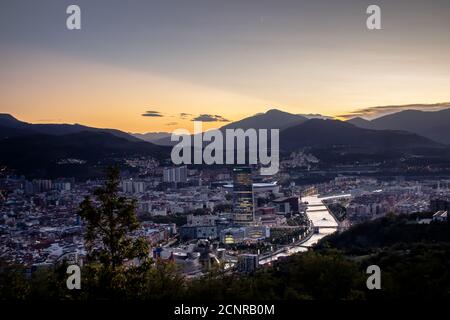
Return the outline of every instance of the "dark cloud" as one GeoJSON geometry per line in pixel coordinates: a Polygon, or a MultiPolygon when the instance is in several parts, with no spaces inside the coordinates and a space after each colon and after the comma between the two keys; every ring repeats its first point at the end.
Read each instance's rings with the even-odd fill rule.
{"type": "Polygon", "coordinates": [[[192,114],[186,113],[180,113],[179,115],[181,119],[185,119],[190,116],[192,116],[192,114]]]}
{"type": "Polygon", "coordinates": [[[357,117],[374,118],[388,114],[410,109],[427,111],[425,110],[434,111],[446,108],[450,108],[450,102],[443,102],[445,103],[425,104],[418,104],[398,105],[378,106],[359,109],[353,112],[347,113],[349,114],[344,114],[338,115],[338,117],[346,119],[357,117]]]}
{"type": "Polygon", "coordinates": [[[337,118],[341,118],[342,119],[347,120],[357,117],[362,117],[365,115],[357,113],[355,112],[356,113],[342,114],[338,115],[337,118]]]}
{"type": "Polygon", "coordinates": [[[148,117],[163,117],[163,116],[160,112],[156,111],[147,111],[141,116],[148,117]]]}
{"type": "Polygon", "coordinates": [[[203,114],[200,115],[192,119],[192,121],[213,122],[229,122],[229,120],[219,115],[203,114]]]}

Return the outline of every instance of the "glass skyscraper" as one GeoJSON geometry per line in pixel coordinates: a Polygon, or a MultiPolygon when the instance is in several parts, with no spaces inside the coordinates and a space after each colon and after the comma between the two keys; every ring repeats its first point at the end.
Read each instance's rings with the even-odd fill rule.
{"type": "Polygon", "coordinates": [[[250,167],[237,167],[233,169],[233,203],[234,223],[237,225],[250,225],[254,223],[253,186],[252,175],[252,171],[250,167]]]}

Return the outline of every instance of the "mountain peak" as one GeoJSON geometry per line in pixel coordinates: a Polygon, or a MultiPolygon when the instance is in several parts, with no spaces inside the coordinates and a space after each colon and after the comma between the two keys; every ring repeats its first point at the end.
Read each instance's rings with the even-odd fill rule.
{"type": "Polygon", "coordinates": [[[254,115],[232,123],[226,125],[221,128],[224,129],[234,129],[238,128],[246,130],[251,128],[254,129],[281,129],[303,122],[307,120],[306,118],[301,116],[282,111],[274,108],[273,108],[263,113],[254,115]]]}
{"type": "Polygon", "coordinates": [[[269,109],[265,114],[269,115],[280,114],[289,114],[286,112],[282,111],[278,109],[272,108],[274,109],[269,109]]]}
{"type": "Polygon", "coordinates": [[[346,121],[346,123],[349,123],[362,128],[369,128],[371,123],[370,121],[358,116],[359,117],[355,117],[346,121]]]}
{"type": "Polygon", "coordinates": [[[331,119],[326,119],[312,118],[314,119],[310,119],[302,124],[305,126],[326,126],[332,128],[340,128],[344,127],[346,128],[350,127],[354,127],[354,125],[350,123],[343,121],[331,119]]]}
{"type": "Polygon", "coordinates": [[[21,121],[16,118],[10,114],[4,113],[0,113],[0,125],[11,128],[21,128],[27,125],[27,123],[21,121]]]}
{"type": "Polygon", "coordinates": [[[0,113],[0,119],[3,120],[13,121],[20,122],[19,120],[10,114],[4,113],[0,113]]]}
{"type": "Polygon", "coordinates": [[[367,120],[359,116],[352,118],[349,120],[356,121],[370,121],[368,120],[367,120]]]}

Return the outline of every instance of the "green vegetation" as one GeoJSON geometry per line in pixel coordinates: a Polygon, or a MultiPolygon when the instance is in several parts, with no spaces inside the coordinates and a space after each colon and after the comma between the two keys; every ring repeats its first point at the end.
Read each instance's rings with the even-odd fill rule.
{"type": "Polygon", "coordinates": [[[297,227],[299,228],[291,229],[271,229],[271,238],[270,242],[273,244],[277,244],[282,245],[290,244],[294,241],[292,240],[298,241],[300,237],[306,233],[307,229],[306,227],[297,227]]]}
{"type": "Polygon", "coordinates": [[[88,262],[99,262],[103,268],[114,270],[123,266],[126,261],[138,258],[141,262],[145,263],[148,256],[149,249],[145,239],[139,238],[134,241],[131,237],[131,233],[139,228],[139,224],[136,215],[136,201],[118,195],[118,191],[120,182],[120,175],[117,168],[111,168],[107,170],[107,179],[105,186],[94,191],[95,201],[92,201],[90,197],[86,197],[80,205],[79,215],[86,222],[85,243],[86,250],[88,251],[88,262]]]}
{"type": "Polygon", "coordinates": [[[342,221],[346,218],[347,214],[347,211],[345,206],[338,202],[331,202],[327,204],[326,203],[327,208],[331,211],[334,216],[338,221],[342,221]]]}
{"type": "Polygon", "coordinates": [[[337,248],[349,254],[365,254],[378,251],[388,247],[395,246],[407,249],[415,243],[430,244],[435,244],[437,243],[446,244],[450,243],[450,224],[433,222],[429,224],[419,224],[415,221],[420,215],[404,216],[389,215],[382,218],[372,221],[356,225],[344,233],[331,235],[323,239],[316,248],[318,250],[326,248],[337,248]]]}
{"type": "Polygon", "coordinates": [[[304,214],[298,214],[300,215],[295,215],[288,218],[287,219],[287,225],[292,226],[304,226],[306,225],[308,221],[307,216],[306,218],[304,214]]]}
{"type": "Polygon", "coordinates": [[[261,253],[270,251],[274,246],[272,244],[265,242],[258,242],[254,243],[245,243],[231,244],[225,245],[226,248],[233,251],[243,253],[250,253],[257,254],[259,250],[260,254],[261,253]]]}

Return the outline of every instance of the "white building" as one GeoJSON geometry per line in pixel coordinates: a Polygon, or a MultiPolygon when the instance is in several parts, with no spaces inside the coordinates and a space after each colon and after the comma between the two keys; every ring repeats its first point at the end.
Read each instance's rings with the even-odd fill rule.
{"type": "Polygon", "coordinates": [[[187,182],[187,167],[185,166],[180,166],[182,167],[164,168],[163,175],[163,182],[170,183],[183,183],[187,182]]]}
{"type": "Polygon", "coordinates": [[[122,189],[124,193],[144,193],[145,189],[145,183],[141,181],[125,180],[127,181],[122,181],[122,189]]]}

